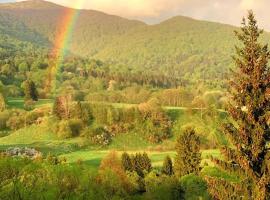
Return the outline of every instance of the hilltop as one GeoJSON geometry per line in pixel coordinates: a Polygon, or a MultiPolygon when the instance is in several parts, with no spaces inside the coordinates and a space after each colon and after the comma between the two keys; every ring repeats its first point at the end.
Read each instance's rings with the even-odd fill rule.
{"type": "MultiPolygon", "coordinates": [[[[187,80],[197,80],[194,82],[209,81],[214,83],[226,77],[229,68],[233,66],[231,57],[234,51],[234,44],[236,43],[233,32],[237,27],[218,23],[196,20],[191,18],[180,16],[175,17],[155,25],[148,25],[142,22],[134,20],[130,20],[120,17],[93,10],[79,10],[80,13],[73,29],[72,39],[68,50],[72,53],[78,56],[97,59],[109,63],[115,71],[132,72],[140,73],[146,71],[153,74],[157,74],[162,73],[168,76],[180,77],[187,80]]],[[[0,4],[0,24],[4,24],[2,30],[13,36],[17,39],[48,47],[52,47],[61,24],[63,13],[70,9],[56,4],[40,0],[33,0],[21,2],[4,4],[0,4]]],[[[266,39],[270,38],[268,33],[264,35],[266,39]]]]}

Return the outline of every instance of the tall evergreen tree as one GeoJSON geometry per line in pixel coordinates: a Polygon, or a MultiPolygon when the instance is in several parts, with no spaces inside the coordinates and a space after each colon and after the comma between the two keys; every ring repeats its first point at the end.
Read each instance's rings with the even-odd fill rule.
{"type": "Polygon", "coordinates": [[[166,156],[164,160],[162,169],[162,173],[166,175],[171,176],[174,174],[173,167],[172,158],[171,160],[170,156],[166,156]]]}
{"type": "Polygon", "coordinates": [[[35,83],[31,80],[26,80],[24,83],[24,88],[25,100],[30,100],[37,101],[38,99],[38,94],[35,83]]]}
{"type": "Polygon", "coordinates": [[[135,156],[131,156],[131,160],[133,171],[136,171],[139,176],[144,177],[145,173],[148,173],[152,170],[152,166],[151,161],[146,152],[142,154],[140,153],[136,153],[135,156]]]}
{"type": "Polygon", "coordinates": [[[270,165],[269,161],[270,155],[269,147],[267,147],[270,137],[270,132],[267,114],[270,110],[270,75],[268,66],[267,66],[270,55],[267,45],[261,45],[258,40],[263,31],[258,28],[253,12],[249,10],[248,17],[248,21],[243,20],[241,31],[235,33],[242,44],[242,47],[236,47],[236,52],[235,61],[236,69],[233,73],[233,77],[230,83],[230,87],[231,101],[228,107],[228,111],[232,119],[228,123],[224,125],[224,132],[230,138],[233,148],[225,147],[222,151],[225,157],[225,161],[213,159],[218,166],[229,173],[233,173],[239,176],[240,183],[232,183],[228,181],[208,177],[207,180],[209,187],[209,191],[214,199],[237,199],[260,200],[270,199],[270,175],[269,173],[270,165]]]}
{"type": "Polygon", "coordinates": [[[128,153],[124,152],[121,157],[121,160],[123,168],[125,171],[131,171],[133,170],[132,161],[128,153]]]}
{"type": "Polygon", "coordinates": [[[192,173],[198,173],[200,169],[201,156],[200,149],[200,141],[199,137],[195,133],[194,129],[189,128],[184,131],[184,133],[177,139],[176,146],[176,150],[177,154],[175,158],[175,160],[174,171],[177,177],[179,177],[192,173]]]}

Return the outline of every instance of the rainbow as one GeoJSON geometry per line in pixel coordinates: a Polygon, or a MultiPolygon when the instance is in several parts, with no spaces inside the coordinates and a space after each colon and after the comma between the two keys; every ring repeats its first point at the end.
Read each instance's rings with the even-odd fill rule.
{"type": "Polygon", "coordinates": [[[70,43],[72,39],[73,29],[74,31],[74,26],[79,16],[81,10],[86,0],[74,0],[74,3],[72,7],[76,8],[77,9],[70,8],[66,8],[64,9],[60,20],[58,25],[57,26],[57,31],[55,40],[53,46],[52,53],[56,59],[55,64],[53,64],[48,73],[48,77],[46,85],[47,89],[47,92],[51,92],[54,96],[56,93],[57,86],[56,81],[59,74],[60,76],[60,70],[64,60],[67,54],[70,43]]]}

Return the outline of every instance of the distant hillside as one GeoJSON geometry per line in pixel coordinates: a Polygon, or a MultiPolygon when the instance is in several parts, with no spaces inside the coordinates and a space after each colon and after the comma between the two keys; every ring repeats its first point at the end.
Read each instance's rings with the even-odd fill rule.
{"type": "MultiPolygon", "coordinates": [[[[72,44],[70,45],[71,51],[80,55],[93,55],[117,37],[121,36],[131,29],[144,25],[144,23],[125,19],[115,16],[108,15],[101,12],[88,10],[81,10],[79,16],[79,17],[74,28],[72,44]]],[[[4,15],[8,14],[14,17],[15,21],[24,23],[29,28],[41,35],[47,38],[50,43],[54,43],[59,27],[57,26],[62,25],[62,17],[69,8],[63,7],[49,2],[38,0],[31,1],[25,1],[16,3],[2,4],[0,6],[0,12],[4,15]]]]}
{"type": "MultiPolygon", "coordinates": [[[[142,22],[130,20],[96,11],[90,10],[81,10],[80,15],[75,25],[71,44],[69,51],[80,56],[96,58],[111,63],[111,68],[117,71],[130,72],[143,72],[146,70],[152,73],[163,73],[167,75],[181,77],[184,79],[191,79],[198,82],[203,81],[218,82],[223,79],[232,63],[231,55],[235,52],[233,48],[236,42],[233,32],[237,27],[216,23],[201,21],[179,16],[168,20],[156,25],[147,25],[142,22]]],[[[63,7],[55,4],[39,0],[5,4],[0,4],[0,25],[6,22],[11,23],[12,30],[10,34],[19,39],[31,42],[35,44],[40,44],[50,46],[54,41],[62,15],[68,8],[63,7]],[[6,18],[6,13],[11,18],[6,18]]],[[[265,34],[265,41],[270,39],[269,34],[265,34]]],[[[1,32],[9,30],[4,28],[1,32]]]]}

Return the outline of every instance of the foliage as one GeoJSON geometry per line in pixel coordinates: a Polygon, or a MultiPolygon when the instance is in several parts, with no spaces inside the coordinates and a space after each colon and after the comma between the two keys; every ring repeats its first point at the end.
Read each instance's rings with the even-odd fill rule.
{"type": "Polygon", "coordinates": [[[6,103],[4,98],[2,94],[0,92],[0,112],[3,112],[6,108],[6,103]]]}
{"type": "Polygon", "coordinates": [[[143,124],[143,128],[145,132],[145,134],[147,138],[150,142],[157,143],[161,142],[163,140],[168,139],[171,135],[170,129],[171,125],[171,121],[170,120],[164,111],[163,111],[159,102],[157,99],[150,99],[148,102],[140,104],[138,107],[140,112],[142,116],[142,120],[146,123],[143,124]]]}
{"type": "Polygon", "coordinates": [[[133,171],[137,172],[138,175],[142,177],[144,177],[144,175],[148,173],[152,170],[152,166],[151,161],[146,153],[144,152],[143,154],[139,153],[135,153],[137,154],[131,156],[131,160],[133,168],[133,171]]]}
{"type": "Polygon", "coordinates": [[[182,199],[183,192],[181,187],[179,183],[175,177],[166,176],[164,175],[158,176],[156,172],[152,170],[145,178],[145,183],[146,193],[144,194],[145,198],[151,200],[151,199],[164,200],[170,199],[173,200],[182,199]]]}
{"type": "Polygon", "coordinates": [[[132,161],[128,153],[124,152],[121,157],[121,159],[122,165],[125,171],[131,171],[133,170],[132,161]]]}
{"type": "Polygon", "coordinates": [[[7,122],[10,116],[10,113],[7,111],[3,111],[5,112],[0,112],[0,130],[3,130],[7,128],[7,122]]]}
{"type": "Polygon", "coordinates": [[[53,108],[53,113],[60,119],[68,119],[70,118],[71,100],[72,97],[69,95],[65,95],[67,96],[62,96],[56,97],[53,108]]]}
{"type": "Polygon", "coordinates": [[[182,177],[181,176],[180,182],[182,190],[183,188],[184,194],[184,199],[195,200],[200,199],[205,200],[209,200],[211,199],[207,191],[207,183],[199,176],[197,176],[193,174],[189,174],[182,177]]]}
{"type": "Polygon", "coordinates": [[[236,173],[240,179],[239,183],[232,182],[216,178],[207,178],[210,193],[214,198],[223,199],[256,199],[261,200],[270,198],[270,192],[269,187],[270,183],[269,174],[269,152],[268,148],[269,138],[269,127],[267,114],[270,108],[269,99],[269,68],[267,64],[270,57],[270,53],[266,45],[259,44],[259,36],[263,33],[258,27],[253,12],[249,10],[248,17],[248,21],[243,20],[241,31],[235,34],[242,44],[242,46],[236,48],[235,64],[237,68],[234,72],[230,85],[230,89],[231,99],[228,110],[232,120],[224,125],[224,131],[230,139],[234,147],[224,147],[223,152],[225,160],[213,159],[220,168],[225,170],[229,173],[236,173]]]}
{"type": "Polygon", "coordinates": [[[97,127],[89,127],[87,128],[83,131],[82,135],[91,141],[91,143],[98,145],[105,146],[109,145],[111,141],[111,137],[110,133],[103,128],[104,127],[99,126],[97,127]]]}
{"type": "Polygon", "coordinates": [[[31,80],[26,80],[23,84],[25,99],[25,101],[34,100],[32,101],[37,101],[38,99],[38,94],[35,83],[31,80]]]}
{"type": "Polygon", "coordinates": [[[33,110],[35,103],[33,100],[26,100],[24,104],[24,109],[28,111],[33,110]]]}
{"type": "Polygon", "coordinates": [[[70,129],[69,122],[68,120],[63,120],[61,121],[60,121],[57,128],[58,128],[57,132],[57,136],[62,139],[67,139],[72,137],[72,130],[70,129]]]}
{"type": "Polygon", "coordinates": [[[106,186],[106,191],[112,194],[119,193],[119,195],[123,195],[126,191],[127,192],[133,191],[132,184],[130,183],[126,173],[125,172],[122,166],[121,161],[118,157],[117,153],[115,152],[110,152],[102,161],[99,168],[99,176],[98,178],[102,185],[103,184],[105,188],[106,186]]]}
{"type": "Polygon", "coordinates": [[[167,175],[168,176],[172,176],[174,173],[172,160],[171,160],[170,156],[166,156],[163,162],[162,170],[161,170],[163,174],[167,175]]]}
{"type": "Polygon", "coordinates": [[[198,173],[200,170],[201,157],[200,148],[200,140],[193,129],[189,128],[185,130],[183,134],[178,137],[176,144],[176,150],[177,154],[175,158],[174,169],[174,171],[177,177],[179,177],[192,173],[198,173]]]}

